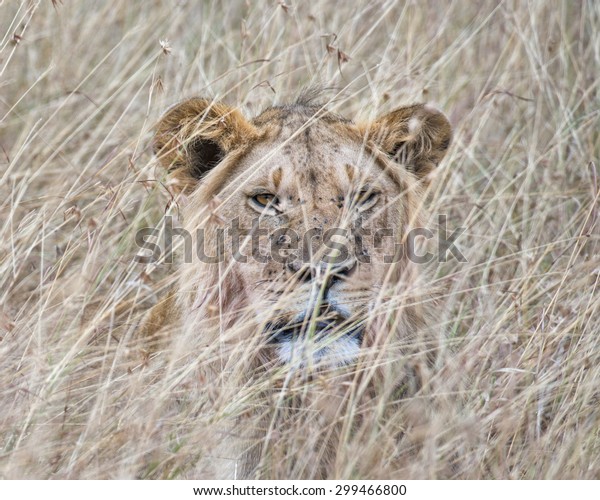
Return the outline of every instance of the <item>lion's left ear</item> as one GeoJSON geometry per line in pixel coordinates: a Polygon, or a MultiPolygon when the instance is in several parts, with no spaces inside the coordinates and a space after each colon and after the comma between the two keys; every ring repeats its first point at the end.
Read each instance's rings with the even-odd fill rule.
{"type": "Polygon", "coordinates": [[[405,166],[421,179],[435,169],[445,155],[452,139],[452,127],[444,114],[436,109],[422,104],[418,104],[399,108],[379,118],[370,124],[360,127],[363,134],[376,144],[395,161],[405,166]]]}
{"type": "Polygon", "coordinates": [[[176,190],[186,191],[194,188],[208,172],[218,165],[228,154],[252,140],[258,135],[254,126],[244,118],[240,111],[219,102],[197,97],[186,100],[170,108],[157,123],[153,142],[154,152],[174,183],[176,190]]]}

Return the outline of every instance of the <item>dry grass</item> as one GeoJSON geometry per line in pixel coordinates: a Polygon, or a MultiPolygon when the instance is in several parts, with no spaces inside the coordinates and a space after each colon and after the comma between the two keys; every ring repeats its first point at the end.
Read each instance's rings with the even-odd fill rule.
{"type": "MultiPolygon", "coordinates": [[[[203,388],[193,378],[194,355],[179,359],[167,351],[151,360],[129,342],[139,312],[155,302],[171,271],[166,263],[150,269],[134,262],[134,233],[139,227],[159,224],[169,200],[161,183],[157,183],[149,143],[151,125],[167,106],[188,95],[211,94],[254,113],[316,79],[344,91],[330,107],[353,118],[411,101],[431,100],[447,111],[456,131],[454,145],[439,174],[431,212],[449,214],[450,225],[468,228],[458,243],[469,263],[451,260],[434,268],[432,280],[446,289],[435,318],[446,335],[441,341],[442,353],[426,388],[401,402],[391,417],[372,422],[371,431],[348,436],[339,451],[336,477],[475,478],[600,478],[600,271],[598,217],[600,26],[600,4],[594,1],[530,2],[293,2],[185,2],[111,1],[44,2],[32,1],[1,3],[0,9],[0,478],[66,478],[193,477],[222,414],[204,409],[203,388]]],[[[285,456],[270,469],[272,478],[296,473],[285,456]]]]}

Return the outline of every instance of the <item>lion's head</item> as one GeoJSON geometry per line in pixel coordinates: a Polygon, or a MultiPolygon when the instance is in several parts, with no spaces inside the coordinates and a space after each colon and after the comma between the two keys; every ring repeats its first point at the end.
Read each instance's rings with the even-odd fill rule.
{"type": "MultiPolygon", "coordinates": [[[[410,244],[406,237],[410,229],[418,224],[424,189],[451,142],[451,128],[443,113],[421,104],[402,107],[367,124],[357,124],[308,101],[270,108],[253,119],[246,119],[239,110],[207,99],[195,98],[183,102],[168,110],[157,126],[154,146],[161,163],[170,173],[171,186],[185,195],[184,225],[194,239],[194,252],[185,252],[190,263],[183,267],[179,296],[180,311],[196,323],[199,332],[215,321],[223,341],[223,331],[242,323],[247,326],[225,341],[234,344],[245,334],[253,337],[242,340],[260,345],[262,361],[337,366],[353,362],[362,346],[375,346],[381,333],[372,313],[386,297],[386,290],[408,280],[410,244]]],[[[408,310],[405,322],[418,324],[417,313],[408,310]]]]}

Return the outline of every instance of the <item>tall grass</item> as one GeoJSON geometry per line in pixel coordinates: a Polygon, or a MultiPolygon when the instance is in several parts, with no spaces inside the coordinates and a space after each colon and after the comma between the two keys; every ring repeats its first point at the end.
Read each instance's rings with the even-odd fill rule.
{"type": "MultiPolygon", "coordinates": [[[[428,100],[447,112],[455,128],[455,141],[437,176],[429,211],[448,214],[450,226],[467,228],[457,244],[469,262],[450,261],[435,266],[428,286],[444,289],[435,314],[442,352],[424,388],[394,405],[394,412],[344,438],[331,477],[416,478],[600,478],[600,264],[598,220],[600,135],[600,4],[593,1],[507,2],[277,2],[42,1],[0,2],[0,478],[162,478],[202,477],[205,457],[213,457],[225,412],[241,412],[249,390],[219,412],[207,407],[205,394],[212,383],[193,376],[198,353],[167,349],[157,353],[135,343],[134,334],[139,315],[158,300],[171,281],[172,265],[146,266],[135,262],[135,232],[142,227],[159,225],[165,212],[176,212],[150,152],[151,127],[166,107],[186,96],[210,95],[242,107],[249,116],[316,81],[339,90],[329,108],[352,118],[368,118],[401,104],[428,100]]],[[[269,477],[302,475],[302,448],[281,448],[269,468],[269,477]]]]}

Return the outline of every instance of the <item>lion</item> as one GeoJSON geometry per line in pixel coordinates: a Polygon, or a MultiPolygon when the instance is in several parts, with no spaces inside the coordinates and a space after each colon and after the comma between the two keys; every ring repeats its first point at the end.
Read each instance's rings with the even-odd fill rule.
{"type": "MultiPolygon", "coordinates": [[[[406,353],[426,329],[429,312],[424,297],[410,294],[423,278],[421,268],[411,258],[410,231],[422,224],[428,185],[451,143],[452,129],[444,113],[423,103],[400,107],[368,123],[355,123],[305,96],[292,103],[271,107],[249,120],[238,108],[202,97],[190,98],[168,109],[156,125],[153,146],[161,167],[166,170],[170,188],[179,195],[184,229],[192,236],[194,253],[179,266],[177,284],[161,302],[148,312],[141,330],[149,337],[162,330],[198,346],[200,378],[215,408],[220,408],[224,426],[218,449],[209,457],[213,477],[260,478],[277,476],[274,467],[280,466],[282,477],[330,478],[342,475],[339,454],[343,437],[352,434],[364,417],[351,410],[366,401],[396,394],[400,385],[406,388],[406,353]]],[[[416,371],[428,365],[426,359],[416,371]]]]}

